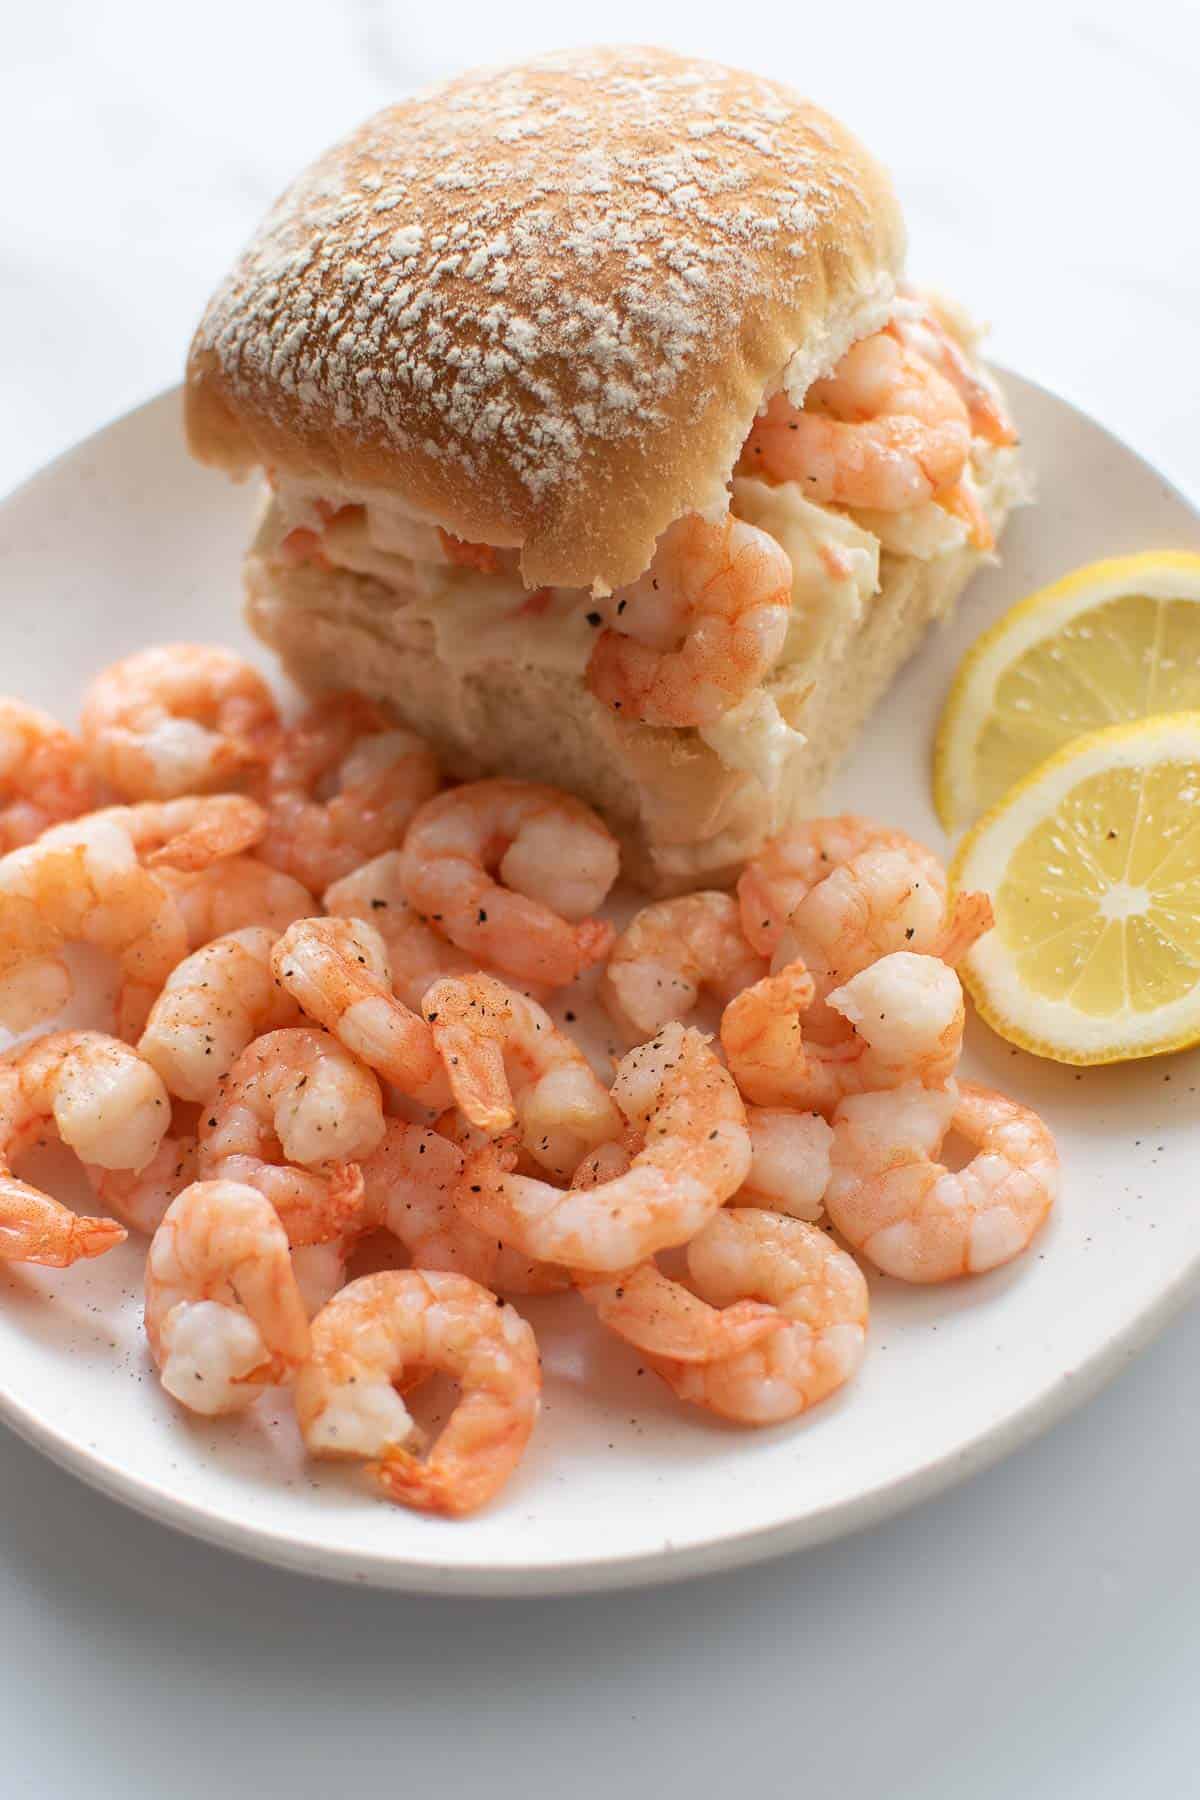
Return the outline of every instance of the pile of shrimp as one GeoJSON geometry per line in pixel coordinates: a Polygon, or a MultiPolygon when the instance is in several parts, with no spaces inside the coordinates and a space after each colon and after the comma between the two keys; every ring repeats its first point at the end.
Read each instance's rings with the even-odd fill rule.
{"type": "Polygon", "coordinates": [[[855,1376],[868,1345],[869,1269],[919,1285],[985,1273],[1024,1251],[1047,1218],[1058,1186],[1055,1145],[1026,1107],[957,1077],[965,1010],[954,965],[992,920],[985,895],[948,899],[944,869],[920,843],[857,816],[809,820],[770,840],[729,892],[699,892],[642,906],[619,933],[601,912],[620,874],[617,841],[589,806],[553,789],[507,778],[448,785],[427,747],[354,696],[328,696],[287,724],[260,675],[227,650],[177,644],[130,657],[96,678],[77,735],[14,701],[5,703],[13,742],[0,809],[0,1022],[15,1040],[0,1060],[0,1258],[62,1269],[144,1239],[145,1341],[166,1395],[194,1414],[232,1415],[285,1388],[309,1455],[363,1463],[380,1492],[405,1506],[457,1517],[492,1500],[524,1459],[538,1416],[542,1371],[527,1304],[543,1297],[615,1338],[681,1402],[739,1426],[779,1425],[825,1403],[855,1376]],[[83,941],[111,957],[116,984],[108,1029],[48,1029],[72,994],[68,946],[83,941]],[[86,1218],[13,1170],[50,1125],[82,1161],[98,1210],[86,1218]],[[458,1384],[458,1401],[432,1442],[408,1408],[409,1391],[436,1372],[458,1384]],[[595,1063],[568,1028],[590,1013],[607,1019],[608,1060],[595,1063]],[[938,1159],[951,1130],[977,1152],[956,1170],[938,1159]]]}

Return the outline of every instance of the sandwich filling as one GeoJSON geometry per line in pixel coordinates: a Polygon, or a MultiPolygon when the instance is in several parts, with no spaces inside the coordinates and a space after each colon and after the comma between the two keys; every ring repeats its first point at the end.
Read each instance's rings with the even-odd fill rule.
{"type": "Polygon", "coordinates": [[[858,342],[796,408],[782,391],[765,400],[730,482],[727,517],[718,521],[689,515],[664,534],[649,571],[627,590],[600,598],[577,589],[522,587],[517,551],[461,542],[384,491],[276,478],[256,550],[270,562],[301,563],[371,578],[432,629],[438,658],[459,670],[497,663],[541,669],[583,681],[624,727],[662,726],[698,734],[725,767],[753,778],[786,812],[786,767],[803,740],[807,669],[835,667],[881,587],[881,566],[891,557],[929,562],[965,549],[990,552],[992,536],[985,495],[1009,504],[1021,497],[1012,430],[1000,394],[977,358],[977,333],[959,310],[908,290],[884,330],[858,342]]]}

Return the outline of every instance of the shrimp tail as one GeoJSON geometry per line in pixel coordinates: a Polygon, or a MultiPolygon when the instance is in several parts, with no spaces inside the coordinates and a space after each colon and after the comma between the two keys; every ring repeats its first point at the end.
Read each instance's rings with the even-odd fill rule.
{"type": "Polygon", "coordinates": [[[605,959],[611,950],[616,938],[615,926],[597,917],[581,921],[574,929],[574,940],[580,973],[605,959]]]}
{"type": "Polygon", "coordinates": [[[941,960],[951,967],[956,967],[974,945],[994,924],[994,910],[989,896],[982,892],[972,892],[958,895],[934,952],[941,960]]]}
{"type": "Polygon", "coordinates": [[[379,1460],[368,1464],[368,1473],[374,1476],[389,1499],[399,1504],[444,1516],[459,1516],[475,1510],[490,1494],[490,1486],[479,1493],[457,1472],[451,1477],[407,1450],[396,1448],[385,1451],[379,1460]]]}
{"type": "Polygon", "coordinates": [[[66,1268],[80,1260],[90,1260],[108,1252],[127,1238],[126,1229],[116,1221],[99,1217],[68,1215],[65,1219],[44,1220],[22,1227],[6,1222],[0,1229],[0,1260],[21,1261],[54,1268],[66,1268]]]}

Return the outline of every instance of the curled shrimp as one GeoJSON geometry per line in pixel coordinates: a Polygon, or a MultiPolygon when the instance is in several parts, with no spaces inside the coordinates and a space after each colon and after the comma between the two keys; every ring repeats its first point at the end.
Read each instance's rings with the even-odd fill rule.
{"type": "Polygon", "coordinates": [[[326,912],[334,917],[363,919],[377,929],[387,949],[394,992],[410,1007],[418,1011],[428,987],[439,978],[476,972],[479,961],[458,948],[420,917],[405,899],[402,878],[403,854],[392,850],[368,862],[328,888],[322,898],[326,912]]]}
{"type": "Polygon", "coordinates": [[[34,841],[46,829],[90,811],[95,805],[95,789],[80,743],[55,719],[40,710],[15,699],[0,698],[0,855],[34,841]]]}
{"type": "Polygon", "coordinates": [[[515,979],[564,986],[607,953],[613,940],[613,927],[591,916],[602,903],[619,874],[619,851],[614,839],[591,808],[556,789],[514,780],[498,779],[471,783],[438,795],[420,808],[403,845],[402,886],[409,904],[461,948],[515,979]]]}
{"type": "Polygon", "coordinates": [[[845,863],[866,849],[885,848],[906,852],[922,879],[946,895],[946,877],[938,858],[915,840],[859,815],[845,814],[803,821],[770,838],[745,867],[736,886],[742,929],[748,943],[763,956],[772,956],[786,930],[789,917],[808,893],[845,863]]]}
{"type": "Polygon", "coordinates": [[[723,1003],[766,973],[765,961],[747,943],[741,927],[738,906],[731,896],[716,892],[698,892],[654,903],[640,910],[613,944],[598,991],[613,1020],[636,1041],[643,1041],[669,1021],[687,1018],[706,989],[723,1003]]]}
{"type": "Polygon", "coordinates": [[[814,1111],[746,1106],[752,1154],[749,1172],[735,1199],[737,1206],[765,1208],[814,1223],[822,1218],[824,1209],[824,1196],[831,1174],[832,1130],[826,1120],[814,1111]]]}
{"type": "Polygon", "coordinates": [[[742,454],[742,468],[777,482],[796,481],[809,500],[893,512],[906,510],[955,490],[964,474],[972,444],[967,407],[953,385],[922,356],[883,331],[852,344],[830,376],[811,385],[801,410],[777,393],[752,428],[742,454]]]}
{"type": "Polygon", "coordinates": [[[353,1053],[402,1091],[426,1105],[443,1107],[450,1096],[445,1073],[429,1024],[392,994],[387,952],[380,934],[363,920],[348,918],[313,918],[293,923],[274,947],[270,959],[275,979],[309,1016],[330,1031],[353,1053]]]}
{"type": "Polygon", "coordinates": [[[157,1070],[169,1091],[183,1101],[208,1102],[242,1051],[259,1035],[300,1023],[300,1009],[290,995],[279,988],[272,969],[273,934],[264,927],[252,927],[220,937],[184,958],[172,971],[154,1005],[138,1043],[139,1054],[157,1070]]]}
{"type": "Polygon", "coordinates": [[[47,830],[37,841],[0,859],[0,1023],[15,1033],[23,1031],[60,1011],[72,994],[71,977],[60,953],[67,943],[84,942],[102,949],[117,958],[123,980],[145,992],[156,992],[183,950],[183,939],[164,887],[141,863],[128,830],[103,813],[47,830]]]}
{"type": "Polygon", "coordinates": [[[807,1109],[830,1114],[847,1094],[892,1089],[911,1081],[939,1087],[951,1079],[961,1053],[964,1024],[963,992],[956,973],[937,957],[898,952],[881,958],[828,997],[831,1008],[853,1027],[851,1035],[835,1044],[805,1043],[802,1026],[811,983],[802,965],[791,965],[735,998],[722,1017],[721,1039],[731,1073],[746,1098],[761,1106],[807,1109]]]}
{"type": "Polygon", "coordinates": [[[262,807],[248,797],[236,794],[211,794],[109,807],[91,815],[91,820],[104,821],[125,832],[136,853],[150,869],[167,868],[186,872],[206,869],[223,858],[232,857],[253,846],[262,835],[266,821],[262,807]]]}
{"type": "Polygon", "coordinates": [[[342,1289],[312,1321],[312,1356],[300,1371],[295,1388],[296,1412],[306,1447],[312,1455],[371,1458],[370,1470],[388,1498],[408,1507],[457,1516],[480,1508],[502,1488],[521,1460],[539,1410],[541,1379],[536,1341],[529,1325],[508,1305],[475,1282],[457,1274],[408,1270],[365,1276],[342,1289]],[[396,1389],[437,1370],[457,1380],[461,1397],[426,1459],[409,1448],[417,1429],[396,1389]]]}
{"type": "Polygon", "coordinates": [[[174,1106],[170,1128],[151,1160],[138,1170],[110,1170],[91,1163],[86,1166],[86,1173],[99,1202],[128,1228],[148,1237],[153,1235],[171,1202],[197,1178],[198,1147],[195,1128],[176,1119],[182,1109],[174,1106]]]}
{"type": "Polygon", "coordinates": [[[227,1179],[257,1187],[275,1207],[293,1246],[332,1241],[361,1224],[363,1196],[361,1164],[382,1142],[385,1126],[379,1082],[332,1035],[304,1028],[284,1028],[259,1037],[243,1052],[200,1117],[198,1169],[202,1179],[227,1179]]]}
{"type": "MultiPolygon", "coordinates": [[[[664,1355],[680,1361],[711,1361],[748,1347],[779,1323],[773,1308],[749,1300],[723,1309],[711,1307],[680,1282],[670,1279],[651,1261],[615,1274],[578,1273],[577,1291],[606,1327],[646,1353],[664,1355]]],[[[589,1189],[626,1173],[632,1159],[622,1146],[614,1142],[602,1146],[579,1165],[572,1180],[573,1189],[589,1189]]]]}
{"type": "Polygon", "coordinates": [[[922,357],[952,384],[964,402],[973,434],[996,446],[1008,446],[1017,442],[1017,434],[994,384],[975,368],[962,345],[949,331],[933,307],[909,292],[886,328],[899,342],[922,357]]]}
{"type": "Polygon", "coordinates": [[[868,1287],[855,1262],[815,1226],[781,1214],[754,1208],[734,1208],[717,1213],[687,1247],[688,1275],[700,1294],[714,1306],[728,1307],[751,1298],[775,1308],[780,1324],[752,1347],[724,1359],[700,1364],[654,1357],[652,1364],[678,1397],[738,1423],[768,1426],[800,1415],[835,1392],[858,1371],[865,1347],[869,1307],[868,1287]]]}
{"type": "Polygon", "coordinates": [[[1058,1192],[1058,1156],[1051,1133],[1034,1112],[980,1085],[951,1083],[939,1089],[910,1084],[888,1093],[861,1094],[844,1099],[834,1116],[833,1173],[826,1200],[829,1217],[843,1237],[883,1272],[910,1283],[933,1283],[984,1272],[1008,1262],[1025,1249],[1047,1219],[1058,1192]],[[977,1147],[978,1155],[963,1168],[953,1172],[934,1159],[946,1135],[952,1129],[977,1147]]]}
{"type": "Polygon", "coordinates": [[[362,1165],[367,1225],[385,1228],[405,1247],[415,1268],[449,1271],[463,1275],[498,1293],[510,1296],[558,1292],[571,1284],[565,1270],[536,1262],[472,1225],[464,1216],[458,1200],[466,1154],[456,1135],[397,1119],[389,1119],[382,1144],[362,1165]]]}
{"type": "Polygon", "coordinates": [[[317,703],[286,733],[265,774],[261,790],[269,821],[258,855],[317,893],[376,855],[398,846],[416,809],[439,789],[440,774],[434,753],[410,731],[393,727],[378,707],[361,696],[340,694],[317,703]]]}
{"type": "Polygon", "coordinates": [[[287,1237],[273,1207],[255,1188],[226,1179],[193,1183],[171,1202],[150,1243],[145,1272],[145,1327],[164,1390],[191,1411],[210,1416],[239,1411],[252,1403],[264,1388],[290,1378],[311,1350],[308,1322],[291,1263],[287,1237]]]}
{"type": "Polygon", "coordinates": [[[486,974],[439,980],[426,993],[423,1009],[444,1065],[456,1103],[474,1126],[494,1137],[519,1122],[524,1147],[544,1168],[567,1178],[590,1149],[620,1134],[621,1114],[579,1048],[554,1022],[539,1004],[486,974]]]}
{"type": "Polygon", "coordinates": [[[776,948],[774,968],[801,960],[815,982],[815,997],[805,1029],[811,1039],[845,1037],[844,1025],[829,1006],[829,993],[885,955],[902,950],[937,956],[948,963],[955,961],[992,925],[992,908],[986,894],[959,895],[947,916],[944,873],[927,855],[915,859],[908,850],[875,846],[848,860],[810,891],[791,914],[786,931],[776,948]]]}
{"type": "Polygon", "coordinates": [[[112,665],[96,677],[85,694],[81,717],[82,736],[88,757],[97,774],[128,801],[161,800],[201,793],[236,783],[239,777],[268,759],[281,727],[275,701],[264,678],[242,658],[222,647],[193,644],[173,644],[146,649],[112,665]]]}
{"type": "Polygon", "coordinates": [[[597,604],[608,622],[593,646],[585,676],[591,692],[623,719],[659,726],[682,727],[712,725],[760,684],[779,658],[787,632],[792,606],[792,567],[785,550],[765,532],[732,516],[714,523],[692,513],[673,523],[659,540],[650,568],[633,584],[597,604]]]}
{"type": "Polygon", "coordinates": [[[313,916],[318,910],[313,894],[299,882],[252,856],[234,854],[197,871],[185,872],[160,866],[155,871],[171,898],[184,926],[188,950],[194,950],[230,933],[250,927],[264,927],[277,936],[297,919],[313,916]]]}
{"type": "Polygon", "coordinates": [[[99,1032],[52,1033],[0,1061],[0,1258],[63,1267],[79,1259],[99,1256],[125,1239],[125,1228],[110,1218],[83,1217],[12,1175],[11,1161],[52,1121],[62,1142],[86,1163],[112,1170],[137,1170],[147,1166],[157,1152],[170,1119],[170,1103],[157,1074],[126,1045],[99,1032]]]}
{"type": "Polygon", "coordinates": [[[472,1222],[537,1259],[581,1270],[621,1271],[649,1259],[659,1251],[684,1242],[744,1183],[751,1155],[744,1108],[732,1080],[700,1033],[672,1022],[649,1043],[629,1051],[619,1065],[611,1094],[641,1144],[627,1172],[592,1188],[561,1190],[543,1181],[513,1172],[513,1153],[503,1145],[483,1149],[468,1158],[462,1190],[462,1208],[472,1222]]]}

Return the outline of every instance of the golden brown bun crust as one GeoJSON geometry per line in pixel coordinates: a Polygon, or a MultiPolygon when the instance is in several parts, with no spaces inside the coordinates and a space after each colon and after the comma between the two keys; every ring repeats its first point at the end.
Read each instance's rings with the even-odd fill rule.
{"type": "Polygon", "coordinates": [[[280,200],[207,308],[189,353],[186,423],[197,457],[239,474],[260,461],[317,483],[325,476],[390,491],[467,540],[520,546],[527,584],[619,587],[645,569],[656,538],[680,513],[716,503],[763,394],[794,356],[805,383],[877,322],[903,255],[903,227],[888,177],[839,123],[776,82],[657,49],[607,48],[559,54],[520,66],[468,74],[382,112],[319,160],[280,200]]]}

